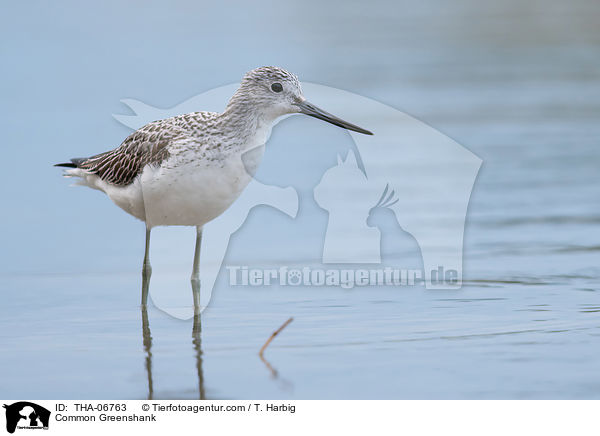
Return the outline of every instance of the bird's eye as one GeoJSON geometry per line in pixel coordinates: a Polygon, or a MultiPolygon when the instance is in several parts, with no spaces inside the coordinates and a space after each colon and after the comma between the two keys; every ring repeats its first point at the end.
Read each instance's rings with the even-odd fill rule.
{"type": "Polygon", "coordinates": [[[283,89],[282,84],[277,82],[275,84],[274,82],[271,86],[272,91],[277,92],[281,92],[283,89]]]}

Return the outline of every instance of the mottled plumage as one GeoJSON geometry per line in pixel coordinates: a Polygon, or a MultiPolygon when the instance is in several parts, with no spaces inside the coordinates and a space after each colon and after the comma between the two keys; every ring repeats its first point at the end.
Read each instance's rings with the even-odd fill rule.
{"type": "MultiPolygon", "coordinates": [[[[72,166],[86,171],[89,175],[96,175],[105,182],[118,186],[125,186],[131,184],[147,165],[154,166],[160,166],[170,155],[170,146],[177,142],[185,142],[189,140],[201,146],[200,139],[204,136],[202,132],[207,119],[216,118],[219,114],[207,112],[195,112],[152,122],[144,126],[127,137],[120,146],[115,149],[84,159],[72,159],[72,166]]],[[[58,164],[66,166],[71,166],[70,164],[58,164]]]]}

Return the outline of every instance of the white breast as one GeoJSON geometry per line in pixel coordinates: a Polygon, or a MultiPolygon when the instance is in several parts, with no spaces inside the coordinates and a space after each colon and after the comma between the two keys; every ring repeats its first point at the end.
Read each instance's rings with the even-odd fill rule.
{"type": "Polygon", "coordinates": [[[146,167],[141,177],[141,184],[147,224],[151,227],[165,225],[201,226],[223,213],[238,197],[251,180],[264,152],[264,146],[259,146],[245,153],[235,152],[219,156],[211,160],[197,158],[192,151],[178,154],[157,168],[146,167]]]}

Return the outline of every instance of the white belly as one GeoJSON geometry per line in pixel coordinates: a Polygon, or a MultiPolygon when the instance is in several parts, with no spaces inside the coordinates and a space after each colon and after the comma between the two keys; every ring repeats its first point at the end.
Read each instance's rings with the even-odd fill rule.
{"type": "Polygon", "coordinates": [[[259,164],[265,147],[261,147],[248,154],[232,154],[225,159],[210,161],[177,157],[158,168],[147,167],[142,174],[140,181],[144,205],[146,222],[149,227],[166,225],[202,226],[224,212],[238,197],[251,180],[253,175],[253,169],[259,164]]]}

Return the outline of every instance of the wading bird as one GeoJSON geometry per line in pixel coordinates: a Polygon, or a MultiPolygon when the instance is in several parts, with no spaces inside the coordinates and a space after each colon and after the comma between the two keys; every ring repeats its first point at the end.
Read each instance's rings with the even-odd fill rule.
{"type": "Polygon", "coordinates": [[[246,73],[223,113],[195,112],[152,122],[129,135],[118,148],[87,158],[77,158],[55,166],[66,167],[65,176],[81,178],[80,184],[103,191],[117,206],[146,223],[145,252],[142,271],[142,306],[146,307],[151,267],[149,257],[150,232],[154,226],[196,226],[197,233],[191,281],[199,286],[199,261],[203,225],[222,214],[238,197],[251,180],[263,154],[265,144],[277,119],[283,115],[301,113],[323,120],[340,127],[368,135],[372,133],[332,115],[308,102],[304,97],[297,77],[281,68],[273,67],[261,67],[246,73]]]}

